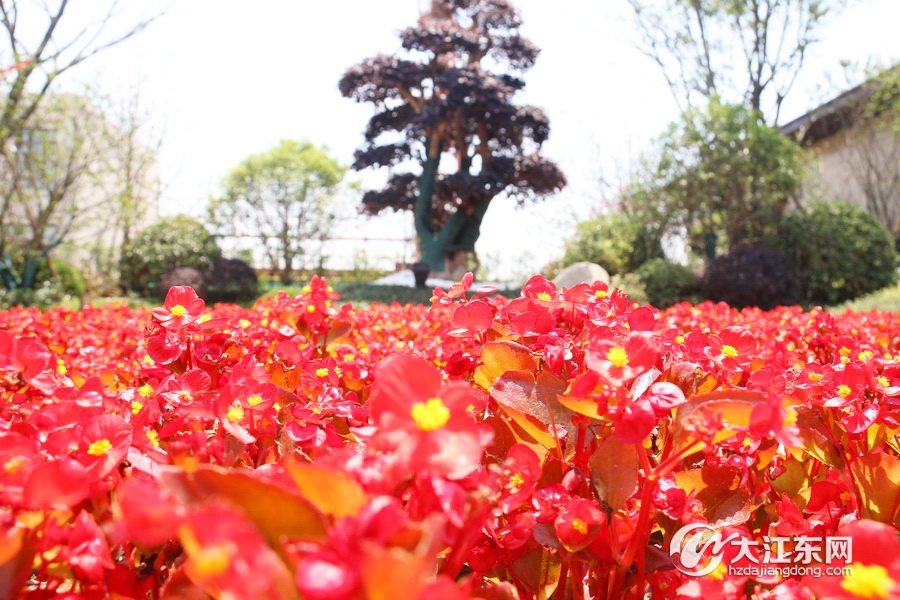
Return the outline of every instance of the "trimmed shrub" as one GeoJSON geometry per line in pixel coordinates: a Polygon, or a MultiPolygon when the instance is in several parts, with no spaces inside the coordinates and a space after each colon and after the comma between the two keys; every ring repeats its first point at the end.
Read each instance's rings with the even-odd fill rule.
{"type": "Polygon", "coordinates": [[[761,244],[740,245],[729,252],[710,261],[701,280],[700,291],[705,298],[715,302],[724,302],[736,308],[758,307],[767,311],[781,305],[785,306],[797,304],[801,298],[801,285],[797,270],[788,256],[777,248],[761,244]]]}
{"type": "Polygon", "coordinates": [[[817,202],[807,210],[791,213],[785,218],[780,239],[776,242],[791,259],[798,268],[803,286],[803,298],[811,304],[834,305],[892,285],[897,279],[897,255],[891,235],[873,215],[842,201],[817,202]]]}
{"type": "Polygon", "coordinates": [[[585,261],[599,264],[611,275],[631,273],[647,260],[664,257],[660,240],[656,237],[641,223],[631,218],[623,212],[601,215],[591,220],[583,222],[578,225],[574,234],[566,243],[562,267],[581,261],[585,261]]]}
{"type": "Polygon", "coordinates": [[[161,275],[169,269],[176,267],[193,267],[202,273],[208,270],[213,259],[222,255],[215,239],[198,220],[186,216],[175,216],[161,219],[141,232],[122,250],[121,271],[124,286],[142,296],[156,295],[164,297],[156,287],[161,275]]]}
{"type": "Polygon", "coordinates": [[[172,287],[179,286],[191,286],[199,297],[206,299],[208,295],[206,275],[194,267],[183,267],[179,266],[168,269],[159,277],[156,287],[160,296],[164,298],[172,287]]]}
{"type": "Polygon", "coordinates": [[[217,258],[212,261],[211,269],[205,274],[206,283],[208,290],[208,296],[204,298],[209,302],[241,302],[255,300],[259,294],[259,284],[257,274],[251,265],[241,259],[233,259],[217,258]]]}
{"type": "Polygon", "coordinates": [[[691,296],[697,293],[700,277],[685,266],[660,258],[656,258],[648,261],[639,267],[636,273],[641,278],[649,303],[658,308],[666,308],[682,301],[692,299],[691,296]]]}

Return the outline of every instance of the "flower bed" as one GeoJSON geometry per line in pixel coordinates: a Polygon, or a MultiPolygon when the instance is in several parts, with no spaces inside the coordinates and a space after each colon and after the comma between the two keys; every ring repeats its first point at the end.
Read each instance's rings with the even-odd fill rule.
{"type": "Polygon", "coordinates": [[[891,313],[841,314],[795,308],[738,312],[720,304],[679,305],[663,312],[636,306],[601,284],[560,291],[536,276],[515,300],[468,294],[469,276],[445,293],[436,289],[433,306],[336,306],[337,296],[318,278],[300,295],[262,299],[252,310],[223,304],[209,311],[189,288],[173,288],[162,307],[143,312],[113,305],[76,311],[16,309],[0,314],[0,597],[45,598],[399,599],[654,598],[886,598],[900,595],[898,412],[900,401],[900,321],[891,313]]]}

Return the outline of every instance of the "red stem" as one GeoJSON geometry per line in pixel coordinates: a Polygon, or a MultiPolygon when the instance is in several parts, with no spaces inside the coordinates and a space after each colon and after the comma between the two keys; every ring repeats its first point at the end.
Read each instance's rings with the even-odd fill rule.
{"type": "MultiPolygon", "coordinates": [[[[642,443],[637,443],[638,455],[645,474],[644,485],[642,493],[638,522],[630,539],[617,569],[611,596],[617,598],[624,597],[624,584],[629,569],[634,562],[638,552],[645,545],[650,533],[649,529],[652,510],[652,495],[659,476],[653,472],[642,443]]],[[[639,581],[643,581],[643,559],[639,564],[639,581]]]]}

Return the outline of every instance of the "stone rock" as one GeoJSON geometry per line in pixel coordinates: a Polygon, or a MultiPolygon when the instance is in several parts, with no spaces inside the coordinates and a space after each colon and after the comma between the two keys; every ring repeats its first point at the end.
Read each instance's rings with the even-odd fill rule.
{"type": "Polygon", "coordinates": [[[587,262],[577,262],[570,265],[557,274],[552,281],[556,284],[558,288],[570,288],[581,283],[587,283],[591,284],[597,281],[602,281],[608,285],[610,282],[610,277],[607,271],[598,264],[587,262]]]}

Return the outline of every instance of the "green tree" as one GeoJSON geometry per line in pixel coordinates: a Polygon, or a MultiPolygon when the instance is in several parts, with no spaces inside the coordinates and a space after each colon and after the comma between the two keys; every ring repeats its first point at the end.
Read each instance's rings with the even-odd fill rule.
{"type": "Polygon", "coordinates": [[[259,238],[272,267],[278,271],[280,280],[285,285],[289,284],[297,261],[310,251],[309,242],[322,242],[330,235],[336,216],[331,207],[332,200],[345,176],[346,168],[329,155],[327,147],[317,147],[310,142],[285,140],[269,151],[248,157],[230,172],[222,182],[223,193],[221,197],[212,200],[209,207],[209,219],[219,235],[259,238]]]}
{"type": "Polygon", "coordinates": [[[124,287],[146,297],[156,295],[158,278],[167,270],[174,267],[192,267],[202,272],[208,269],[213,259],[222,255],[214,236],[196,219],[183,215],[162,218],[137,234],[123,247],[120,270],[124,287]]]}
{"type": "Polygon", "coordinates": [[[611,276],[632,273],[646,261],[664,256],[660,240],[655,231],[644,223],[622,212],[602,214],[592,219],[579,223],[572,237],[566,240],[563,265],[584,261],[596,263],[603,267],[611,276]]]}
{"type": "Polygon", "coordinates": [[[803,66],[809,48],[818,41],[819,31],[829,18],[840,11],[849,0],[626,0],[633,10],[636,26],[641,37],[638,47],[659,66],[681,110],[720,97],[733,102],[744,101],[770,124],[777,124],[781,107],[803,66]]]}
{"type": "Polygon", "coordinates": [[[739,105],[722,104],[714,97],[705,109],[693,108],[684,113],[657,142],[654,151],[643,159],[624,195],[623,201],[628,211],[642,221],[661,228],[663,232],[687,237],[692,249],[698,254],[713,258],[723,243],[732,248],[742,242],[763,241],[777,234],[785,209],[799,197],[803,174],[800,148],[774,128],[761,123],[757,112],[739,105]]]}
{"type": "Polygon", "coordinates": [[[400,32],[402,50],[393,56],[378,55],[349,69],[338,84],[343,96],[374,105],[376,111],[365,132],[365,142],[356,154],[353,169],[389,168],[392,172],[385,188],[364,194],[363,209],[372,215],[386,209],[413,211],[421,258],[435,271],[446,271],[451,278],[458,277],[481,232],[481,224],[492,199],[503,193],[521,204],[558,191],[565,185],[565,178],[555,164],[542,156],[540,151],[549,134],[548,118],[536,107],[515,105],[514,96],[525,84],[519,76],[532,67],[539,50],[519,33],[521,20],[509,0],[432,0],[430,10],[421,16],[418,25],[400,32]]]}

